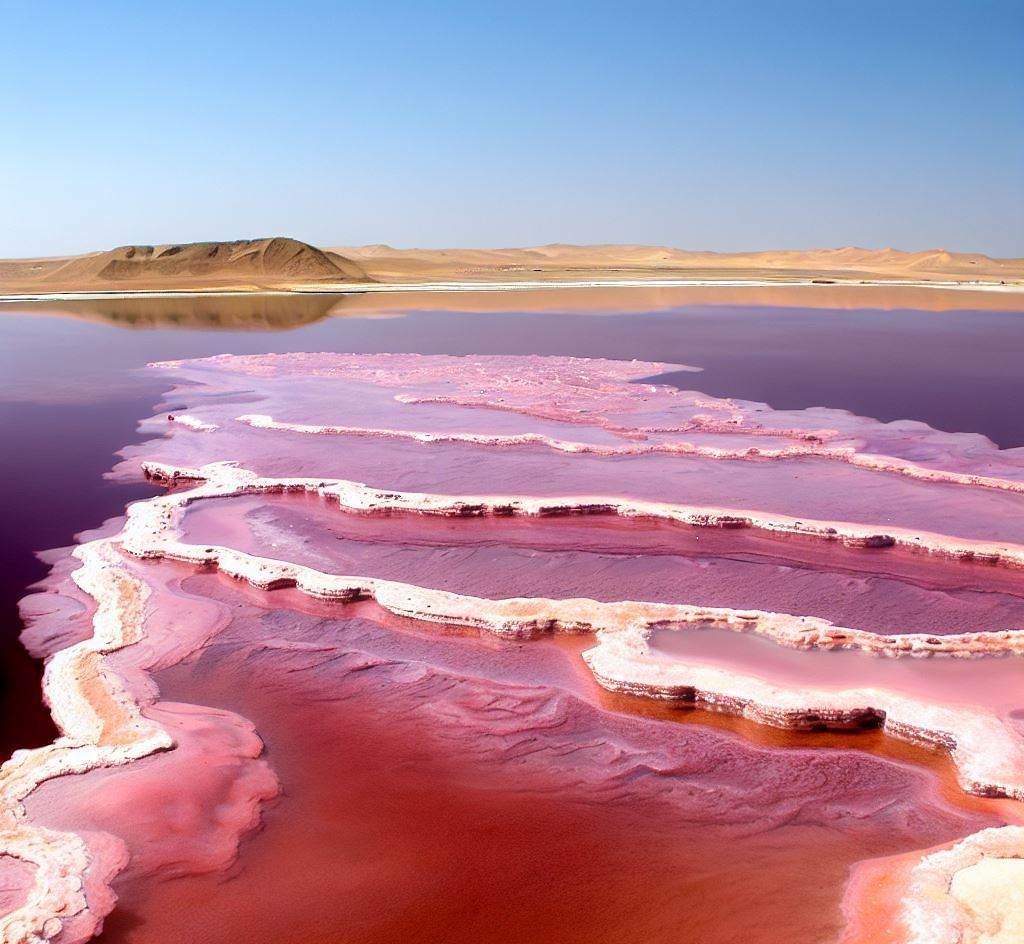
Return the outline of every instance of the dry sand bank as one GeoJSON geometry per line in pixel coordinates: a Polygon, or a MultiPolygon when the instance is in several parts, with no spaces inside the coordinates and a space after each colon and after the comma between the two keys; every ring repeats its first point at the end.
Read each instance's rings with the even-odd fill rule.
{"type": "Polygon", "coordinates": [[[401,250],[381,245],[322,250],[290,238],[152,246],[130,246],[78,256],[40,259],[0,260],[0,295],[20,299],[77,295],[101,296],[140,293],[432,290],[439,291],[575,286],[690,286],[769,287],[775,285],[829,283],[1024,291],[1024,261],[937,250],[911,253],[896,250],[834,249],[740,253],[690,252],[662,247],[557,245],[520,249],[401,250]]]}

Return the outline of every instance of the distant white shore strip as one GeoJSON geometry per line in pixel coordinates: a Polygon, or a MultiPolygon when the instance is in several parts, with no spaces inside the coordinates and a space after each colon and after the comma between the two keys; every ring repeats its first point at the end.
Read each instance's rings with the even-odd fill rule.
{"type": "Polygon", "coordinates": [[[823,277],[806,279],[600,279],[498,282],[492,281],[454,281],[411,283],[360,283],[298,284],[286,289],[256,288],[89,292],[47,292],[0,295],[0,303],[40,301],[90,300],[140,298],[180,298],[203,297],[319,295],[415,292],[504,292],[580,288],[716,288],[815,287],[820,289],[834,287],[922,288],[949,291],[976,291],[1024,294],[1024,282],[942,281],[894,279],[855,280],[823,277]]]}

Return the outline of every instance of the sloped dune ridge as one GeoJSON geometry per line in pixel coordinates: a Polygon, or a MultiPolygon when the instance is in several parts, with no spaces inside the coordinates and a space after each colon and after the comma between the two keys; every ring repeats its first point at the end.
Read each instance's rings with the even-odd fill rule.
{"type": "Polygon", "coordinates": [[[0,771],[0,941],[244,940],[678,941],[684,933],[705,942],[1009,942],[1018,934],[1024,791],[1024,452],[912,422],[886,423],[830,409],[787,411],[658,384],[683,365],[546,357],[297,354],[223,357],[151,365],[170,379],[175,409],[144,420],[148,441],[125,449],[114,475],[166,486],[60,555],[40,592],[25,599],[26,645],[47,660],[44,690],[62,736],[49,747],[16,753],[0,771]]]}

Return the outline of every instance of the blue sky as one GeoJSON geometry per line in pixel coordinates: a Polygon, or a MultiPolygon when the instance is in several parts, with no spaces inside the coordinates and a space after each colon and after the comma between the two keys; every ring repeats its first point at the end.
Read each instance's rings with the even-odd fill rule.
{"type": "Polygon", "coordinates": [[[638,242],[723,250],[848,245],[974,250],[1024,256],[1024,2],[841,2],[451,3],[29,3],[0,1],[0,256],[58,254],[116,245],[285,234],[323,245],[381,242],[402,246],[521,245],[554,242],[638,242]]]}

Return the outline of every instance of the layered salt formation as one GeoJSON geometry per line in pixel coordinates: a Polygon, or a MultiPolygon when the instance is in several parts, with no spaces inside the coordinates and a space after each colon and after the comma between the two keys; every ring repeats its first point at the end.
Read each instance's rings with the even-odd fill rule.
{"type": "MultiPolygon", "coordinates": [[[[265,802],[312,762],[260,757],[262,728],[279,723],[257,694],[230,697],[232,710],[204,707],[203,695],[236,657],[269,688],[315,678],[320,714],[347,716],[368,704],[404,731],[409,711],[425,711],[445,751],[469,757],[494,785],[514,771],[518,789],[600,804],[611,822],[621,801],[650,814],[649,829],[713,851],[724,842],[743,848],[756,821],[775,857],[757,861],[790,882],[788,939],[812,941],[838,931],[844,875],[835,875],[818,908],[803,913],[800,863],[821,853],[815,829],[839,830],[843,852],[832,866],[854,871],[843,904],[851,941],[879,919],[871,883],[887,874],[902,891],[891,906],[895,939],[957,941],[1020,926],[1013,899],[990,891],[1012,883],[1024,848],[1016,822],[1024,788],[1019,696],[1024,646],[1024,453],[908,422],[885,424],[826,409],[787,413],[646,381],[675,365],[546,358],[323,355],[226,357],[158,366],[181,379],[173,398],[188,408],[146,422],[156,439],[127,451],[119,476],[146,474],[170,487],[58,562],[47,586],[49,605],[32,604],[28,642],[48,660],[45,690],[63,736],[48,748],[20,753],[3,767],[0,872],[11,875],[2,940],[83,940],[112,908],[111,879],[127,905],[160,899],[153,883],[168,875],[198,876],[229,866],[265,802]],[[705,707],[777,728],[819,730],[876,727],[898,740],[948,752],[963,794],[937,788],[937,774],[836,746],[806,757],[688,733],[642,705],[705,707]],[[174,667],[178,704],[160,700],[153,676],[174,667]],[[549,634],[597,635],[579,650],[545,643],[549,634]],[[437,633],[442,626],[479,632],[456,643],[437,633]],[[640,698],[615,701],[598,687],[640,698]]],[[[702,940],[770,940],[743,910],[727,918],[709,908],[702,940]]],[[[723,874],[752,883],[739,861],[705,868],[710,897],[723,874]]],[[[665,901],[649,940],[674,939],[676,912],[665,901]]],[[[272,895],[242,856],[236,881],[272,895]]],[[[608,915],[589,940],[622,934],[608,915]]],[[[622,876],[606,881],[606,894],[627,893],[622,876]]],[[[641,848],[627,870],[644,868],[641,848]]]]}

